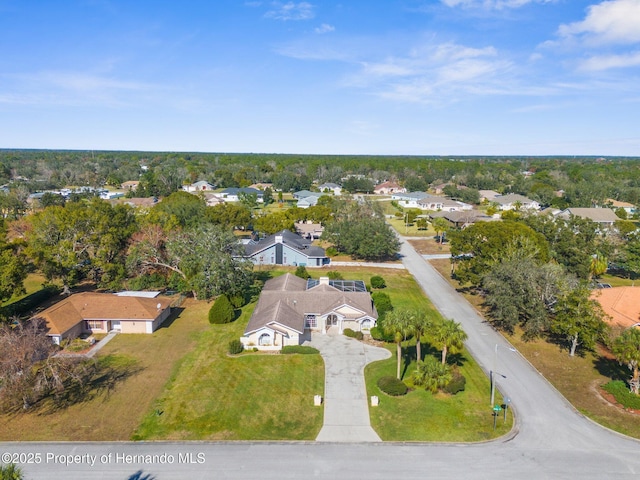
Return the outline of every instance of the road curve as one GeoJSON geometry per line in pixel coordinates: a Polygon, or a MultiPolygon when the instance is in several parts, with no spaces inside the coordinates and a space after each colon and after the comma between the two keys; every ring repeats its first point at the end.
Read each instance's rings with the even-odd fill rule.
{"type": "MultiPolygon", "coordinates": [[[[486,371],[494,369],[507,378],[498,377],[500,390],[511,399],[517,418],[515,435],[482,444],[327,443],[321,442],[235,442],[221,443],[201,442],[169,443],[165,442],[115,443],[0,443],[0,459],[17,458],[29,480],[56,478],[75,479],[95,478],[106,479],[298,479],[302,478],[387,480],[392,479],[459,478],[476,480],[515,479],[640,479],[640,442],[604,429],[582,416],[520,355],[509,350],[509,346],[441,276],[406,242],[401,248],[404,263],[443,315],[461,322],[468,335],[467,348],[486,371]]],[[[489,392],[487,392],[487,408],[489,413],[489,392]]]]}

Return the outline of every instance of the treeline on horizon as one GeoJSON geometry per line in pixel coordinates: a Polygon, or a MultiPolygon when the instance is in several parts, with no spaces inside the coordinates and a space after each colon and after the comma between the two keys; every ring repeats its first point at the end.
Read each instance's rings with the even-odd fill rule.
{"type": "Polygon", "coordinates": [[[21,185],[30,192],[74,186],[118,187],[127,180],[140,180],[141,187],[135,196],[166,196],[188,183],[205,180],[221,188],[248,186],[255,183],[273,183],[276,190],[293,191],[311,187],[313,182],[341,182],[346,177],[357,175],[367,178],[372,184],[395,179],[411,191],[425,191],[432,185],[451,183],[459,187],[525,195],[545,205],[583,207],[602,206],[608,198],[636,204],[640,203],[640,157],[558,156],[418,156],[396,155],[333,155],[234,153],[145,152],[127,151],[28,150],[0,149],[0,184],[21,185]],[[534,173],[528,177],[524,172],[534,173]]]}

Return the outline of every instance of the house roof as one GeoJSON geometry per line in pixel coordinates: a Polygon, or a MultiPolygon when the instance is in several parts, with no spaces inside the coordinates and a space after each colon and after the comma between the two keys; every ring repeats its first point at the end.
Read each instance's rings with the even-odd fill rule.
{"type": "Polygon", "coordinates": [[[223,190],[219,193],[223,195],[239,195],[240,193],[251,194],[255,194],[259,197],[262,197],[263,192],[257,189],[248,187],[236,188],[238,187],[230,187],[223,190]]]}
{"type": "Polygon", "coordinates": [[[246,256],[250,257],[276,244],[281,239],[281,243],[299,251],[308,257],[325,257],[325,250],[319,247],[311,245],[311,241],[304,238],[288,230],[283,230],[275,234],[266,237],[256,242],[251,242],[246,244],[245,247],[246,256]]]}
{"type": "Polygon", "coordinates": [[[528,198],[518,194],[507,194],[505,195],[500,195],[495,197],[491,200],[501,205],[505,205],[512,204],[518,202],[524,205],[530,204],[534,201],[528,198]]]}
{"type": "Polygon", "coordinates": [[[425,192],[397,192],[392,195],[403,199],[414,200],[418,200],[431,196],[431,195],[425,192]]]}
{"type": "Polygon", "coordinates": [[[149,298],[126,296],[119,296],[111,294],[101,293],[85,292],[74,294],[41,312],[36,316],[45,319],[49,334],[59,335],[63,334],[84,320],[110,320],[133,321],[153,321],[159,314],[170,306],[172,300],[166,297],[154,298],[149,298]]]}
{"type": "Polygon", "coordinates": [[[467,210],[463,211],[445,211],[435,212],[429,215],[431,218],[435,218],[439,217],[444,218],[455,224],[462,222],[467,223],[473,223],[479,221],[488,221],[497,220],[478,210],[467,210]]]}
{"type": "Polygon", "coordinates": [[[301,333],[304,331],[305,314],[326,315],[344,306],[354,309],[357,313],[347,316],[347,318],[360,318],[366,315],[377,319],[377,313],[369,292],[346,292],[325,283],[321,283],[306,290],[306,281],[288,273],[266,282],[251,318],[245,330],[246,335],[274,322],[278,322],[301,333]]]}
{"type": "Polygon", "coordinates": [[[619,220],[619,219],[613,210],[608,208],[569,208],[560,213],[563,218],[567,218],[571,215],[592,220],[593,221],[599,223],[613,223],[619,220]]]}
{"type": "Polygon", "coordinates": [[[318,188],[324,189],[325,188],[332,189],[341,188],[341,186],[335,183],[327,182],[329,183],[324,183],[318,186],[318,188]]]}
{"type": "Polygon", "coordinates": [[[618,325],[624,328],[630,327],[640,322],[640,287],[632,286],[599,289],[592,292],[591,298],[595,299],[601,304],[604,311],[610,316],[609,323],[618,325]]]}
{"type": "Polygon", "coordinates": [[[303,199],[301,198],[316,197],[320,197],[324,195],[323,193],[319,192],[312,192],[308,190],[302,190],[293,193],[294,198],[303,199]]]}

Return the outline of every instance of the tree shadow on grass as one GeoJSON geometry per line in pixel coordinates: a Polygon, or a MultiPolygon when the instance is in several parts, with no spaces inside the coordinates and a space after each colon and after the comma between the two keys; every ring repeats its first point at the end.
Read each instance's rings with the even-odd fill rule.
{"type": "Polygon", "coordinates": [[[630,371],[626,365],[618,363],[615,359],[607,358],[603,356],[597,356],[593,361],[593,365],[600,374],[613,380],[618,380],[627,381],[630,375],[630,371]]]}

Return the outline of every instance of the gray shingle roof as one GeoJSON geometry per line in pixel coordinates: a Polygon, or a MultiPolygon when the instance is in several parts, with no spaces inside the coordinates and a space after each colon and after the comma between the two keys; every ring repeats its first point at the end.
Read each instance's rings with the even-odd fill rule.
{"type": "Polygon", "coordinates": [[[302,252],[308,257],[316,258],[317,257],[325,257],[325,252],[323,248],[311,245],[312,242],[288,230],[282,230],[282,231],[264,238],[256,242],[251,242],[245,245],[245,251],[247,256],[252,256],[261,251],[270,247],[276,243],[276,237],[282,237],[282,243],[290,247],[302,252]]]}

